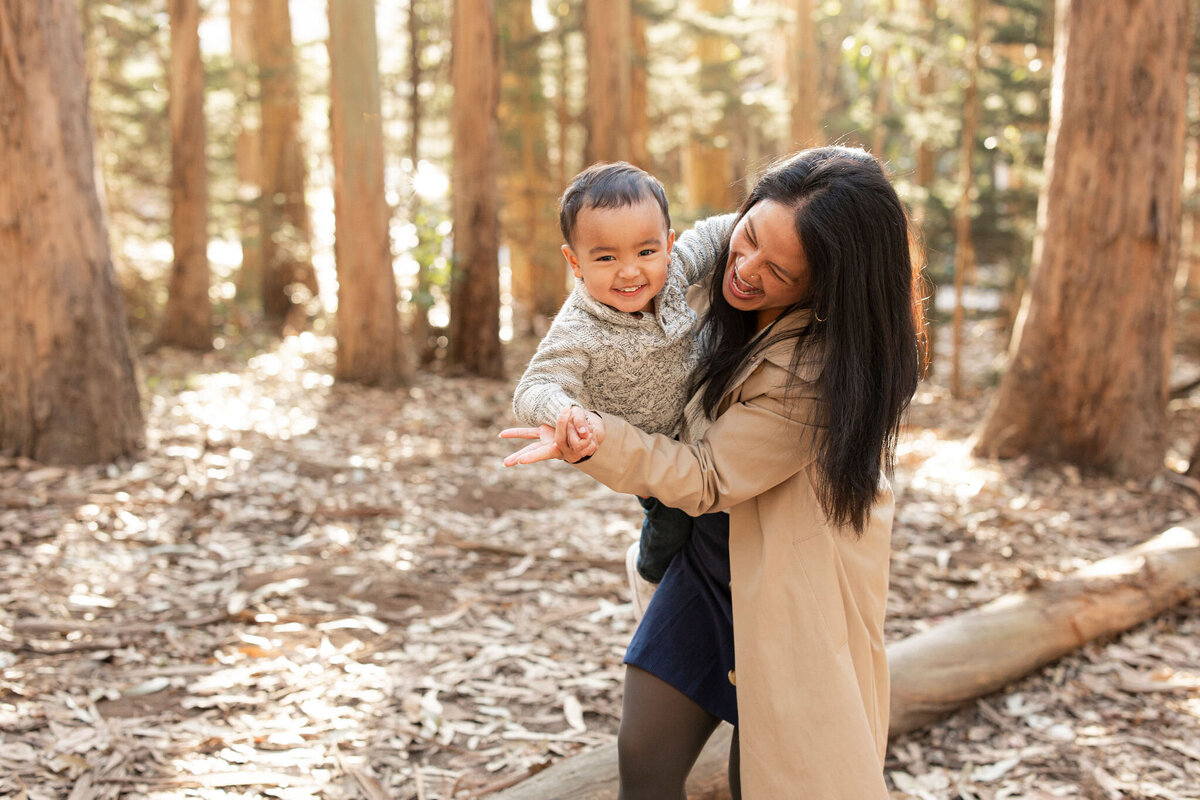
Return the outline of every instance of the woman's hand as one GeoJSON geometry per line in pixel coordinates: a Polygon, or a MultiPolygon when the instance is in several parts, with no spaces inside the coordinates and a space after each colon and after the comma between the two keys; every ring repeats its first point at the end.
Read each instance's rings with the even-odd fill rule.
{"type": "Polygon", "coordinates": [[[535,463],[543,460],[558,459],[574,463],[592,455],[603,441],[605,432],[602,418],[593,412],[584,412],[577,406],[569,406],[561,412],[555,429],[545,425],[535,428],[512,428],[501,431],[500,437],[507,439],[534,439],[538,440],[504,458],[504,466],[535,463]]]}

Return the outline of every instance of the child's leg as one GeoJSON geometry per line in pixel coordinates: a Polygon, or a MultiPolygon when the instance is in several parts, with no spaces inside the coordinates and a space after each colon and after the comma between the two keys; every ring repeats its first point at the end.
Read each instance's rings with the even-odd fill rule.
{"type": "Polygon", "coordinates": [[[674,687],[650,673],[633,666],[627,666],[622,714],[618,736],[618,751],[620,784],[618,800],[685,800],[686,779],[701,751],[720,721],[674,687]]]}
{"type": "Polygon", "coordinates": [[[660,582],[673,557],[683,546],[691,532],[693,519],[683,512],[665,505],[654,498],[639,498],[645,512],[640,538],[637,568],[642,577],[654,583],[660,582]]]}

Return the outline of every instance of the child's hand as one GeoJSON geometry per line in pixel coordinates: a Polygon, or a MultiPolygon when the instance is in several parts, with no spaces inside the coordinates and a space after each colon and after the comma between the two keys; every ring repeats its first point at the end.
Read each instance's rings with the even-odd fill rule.
{"type": "Polygon", "coordinates": [[[586,411],[578,405],[574,405],[568,408],[570,413],[566,428],[568,446],[571,451],[580,452],[586,451],[591,443],[593,438],[591,426],[586,411]]]}

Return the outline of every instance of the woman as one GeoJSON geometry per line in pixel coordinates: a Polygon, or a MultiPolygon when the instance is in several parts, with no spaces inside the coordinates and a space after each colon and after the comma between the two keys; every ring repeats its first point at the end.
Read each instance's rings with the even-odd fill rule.
{"type": "Polygon", "coordinates": [[[734,798],[886,799],[882,765],[887,736],[888,676],[883,637],[893,503],[885,474],[892,468],[898,426],[919,378],[919,309],[906,212],[877,161],[862,150],[830,147],[804,151],[773,167],[759,179],[742,207],[711,284],[701,333],[707,352],[682,441],[646,434],[620,419],[589,413],[591,434],[581,448],[566,436],[569,411],[551,428],[506,430],[501,436],[539,439],[505,461],[518,464],[560,457],[617,491],[652,496],[697,518],[692,537],[668,569],[629,648],[623,716],[618,739],[622,800],[683,798],[686,773],[722,717],[736,724],[729,771],[734,798]]]}

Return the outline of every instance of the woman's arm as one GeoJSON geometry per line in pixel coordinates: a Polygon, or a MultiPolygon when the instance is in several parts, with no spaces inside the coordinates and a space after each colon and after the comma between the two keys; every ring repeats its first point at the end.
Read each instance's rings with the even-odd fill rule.
{"type": "Polygon", "coordinates": [[[727,509],[767,491],[810,465],[816,433],[816,396],[783,398],[783,377],[773,380],[761,373],[785,371],[768,364],[742,387],[745,400],[734,404],[715,421],[701,440],[690,446],[664,436],[649,435],[619,418],[605,417],[604,439],[590,459],[577,465],[581,470],[618,492],[654,496],[668,506],[680,509],[693,516],[727,509]],[[748,391],[761,381],[772,384],[769,390],[758,395],[748,391]]]}
{"type": "Polygon", "coordinates": [[[506,459],[506,465],[556,458],[578,463],[580,469],[618,492],[652,496],[693,516],[729,508],[769,490],[809,465],[813,459],[813,446],[819,431],[815,385],[801,382],[801,391],[785,398],[787,371],[767,362],[748,379],[741,389],[742,401],[732,405],[713,424],[700,441],[689,446],[665,436],[647,434],[619,417],[591,415],[591,453],[573,449],[567,439],[568,415],[560,416],[558,428],[520,429],[502,432],[503,438],[540,438],[506,459]]]}

